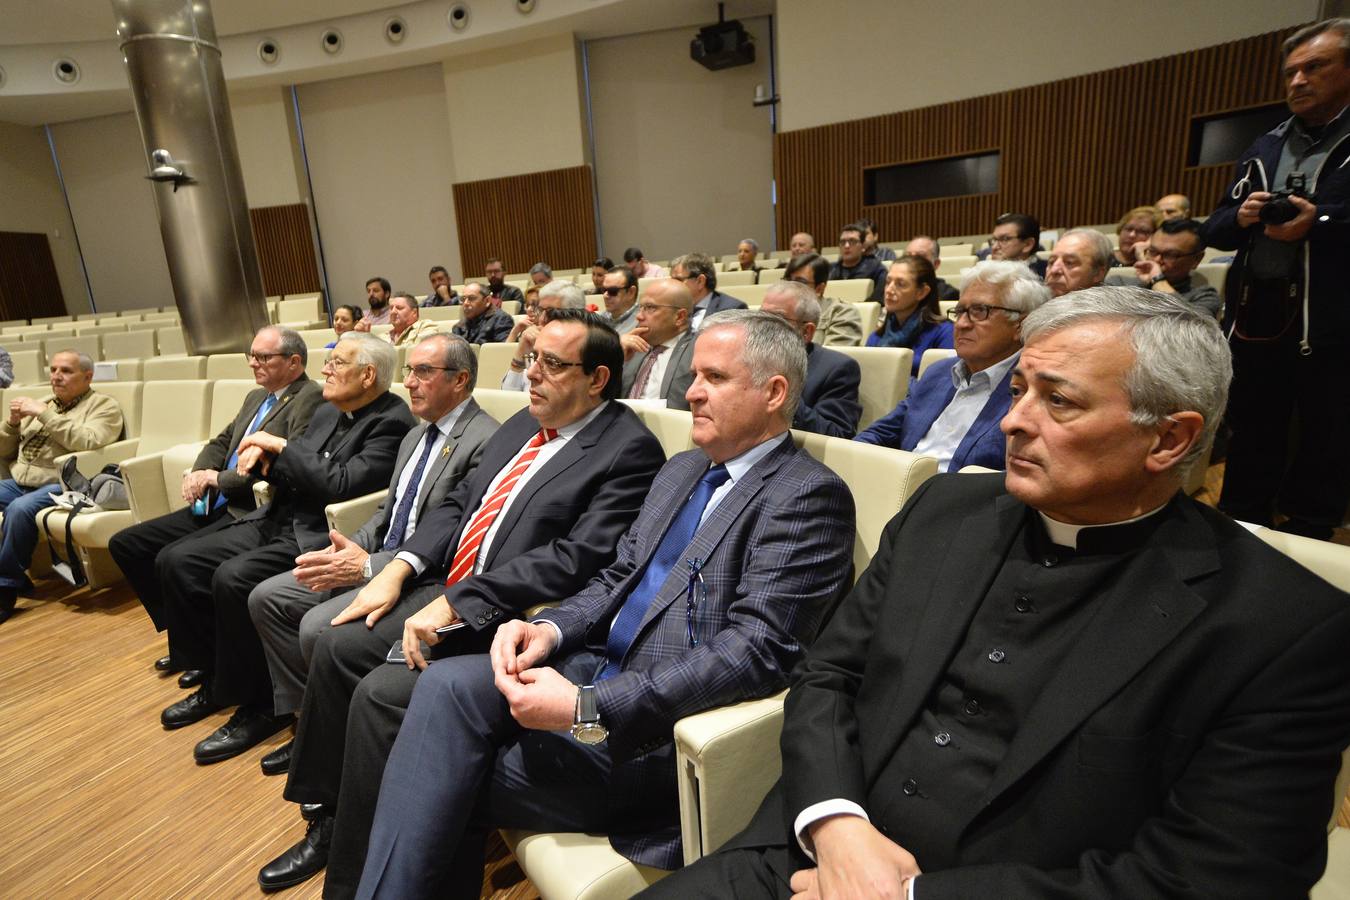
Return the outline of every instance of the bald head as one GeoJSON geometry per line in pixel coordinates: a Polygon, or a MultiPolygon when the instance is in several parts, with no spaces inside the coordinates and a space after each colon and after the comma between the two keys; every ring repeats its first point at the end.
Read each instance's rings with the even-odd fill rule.
{"type": "Polygon", "coordinates": [[[663,344],[687,329],[690,312],[695,304],[692,295],[683,282],[672,278],[664,278],[649,284],[638,305],[637,326],[646,329],[642,336],[652,345],[663,344]]]}
{"type": "Polygon", "coordinates": [[[1155,206],[1161,211],[1164,221],[1191,218],[1191,203],[1187,196],[1179,194],[1168,194],[1158,200],[1155,206]]]}
{"type": "Polygon", "coordinates": [[[810,233],[801,232],[793,235],[789,244],[789,250],[793,257],[816,252],[814,238],[810,233]]]}
{"type": "Polygon", "coordinates": [[[906,246],[905,255],[917,256],[927,259],[935,268],[940,260],[940,250],[937,241],[926,235],[920,235],[912,239],[906,246]]]}

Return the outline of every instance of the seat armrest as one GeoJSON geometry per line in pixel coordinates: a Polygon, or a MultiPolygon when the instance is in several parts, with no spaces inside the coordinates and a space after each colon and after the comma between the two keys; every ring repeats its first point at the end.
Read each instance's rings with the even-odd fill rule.
{"type": "Polygon", "coordinates": [[[138,523],[171,512],[170,501],[162,472],[163,452],[128,458],[122,461],[120,465],[134,519],[138,523]]]}
{"type": "Polygon", "coordinates": [[[270,502],[273,496],[273,490],[271,486],[268,482],[260,480],[253,484],[253,493],[256,507],[260,508],[270,502]]]}
{"type": "Polygon", "coordinates": [[[139,446],[139,438],[132,438],[111,443],[100,448],[64,454],[55,458],[58,469],[67,458],[75,457],[79,471],[87,477],[91,477],[108,464],[119,463],[134,456],[139,446]]]}
{"type": "Polygon", "coordinates": [[[678,720],[674,727],[682,835],[686,865],[712,852],[745,827],[781,772],[779,738],[782,731],[784,691],[772,696],[714,709],[678,720]]]}
{"type": "Polygon", "coordinates": [[[352,536],[370,518],[388,493],[386,488],[363,496],[329,504],[324,509],[330,529],[335,530],[346,536],[352,536]]]}

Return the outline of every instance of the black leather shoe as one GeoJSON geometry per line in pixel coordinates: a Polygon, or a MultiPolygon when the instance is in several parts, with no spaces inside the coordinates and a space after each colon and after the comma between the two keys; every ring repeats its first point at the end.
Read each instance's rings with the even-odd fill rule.
{"type": "Polygon", "coordinates": [[[291,760],[291,754],[293,742],[289,741],[287,743],[264,755],[261,759],[260,764],[263,775],[267,776],[280,775],[288,772],[291,760]]]}
{"type": "Polygon", "coordinates": [[[162,673],[171,673],[178,670],[174,668],[170,655],[165,655],[155,661],[154,666],[155,670],[162,673]]]}
{"type": "Polygon", "coordinates": [[[205,671],[198,669],[189,669],[183,671],[180,675],[177,682],[180,688],[189,689],[198,686],[204,682],[205,678],[205,671]]]}
{"type": "Polygon", "coordinates": [[[198,764],[204,765],[226,760],[242,753],[292,724],[294,720],[293,715],[274,716],[242,705],[224,725],[194,747],[194,757],[198,764]]]}
{"type": "Polygon", "coordinates": [[[334,818],[329,815],[323,815],[309,823],[304,838],[258,871],[258,882],[263,892],[273,892],[299,884],[326,868],[333,831],[334,818]]]}
{"type": "Polygon", "coordinates": [[[209,699],[209,686],[204,686],[196,692],[164,709],[161,714],[161,723],[165,729],[171,730],[198,722],[223,708],[209,699]]]}
{"type": "Polygon", "coordinates": [[[300,812],[302,817],[305,821],[310,822],[326,814],[326,809],[323,803],[302,803],[300,806],[300,812]]]}
{"type": "Polygon", "coordinates": [[[8,588],[0,588],[0,624],[8,620],[12,615],[16,608],[17,592],[15,588],[10,587],[8,588]]]}

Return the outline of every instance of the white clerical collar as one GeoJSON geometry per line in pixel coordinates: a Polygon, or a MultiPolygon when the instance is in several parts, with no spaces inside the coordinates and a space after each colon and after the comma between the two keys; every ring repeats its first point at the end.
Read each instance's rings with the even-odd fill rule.
{"type": "Polygon", "coordinates": [[[1043,512],[1038,512],[1042,522],[1046,529],[1052,543],[1077,550],[1079,533],[1086,529],[1102,528],[1135,523],[1155,515],[1164,509],[1169,504],[1165,503],[1158,507],[1138,516],[1122,521],[1092,525],[1073,525],[1060,522],[1051,518],[1043,512]]]}

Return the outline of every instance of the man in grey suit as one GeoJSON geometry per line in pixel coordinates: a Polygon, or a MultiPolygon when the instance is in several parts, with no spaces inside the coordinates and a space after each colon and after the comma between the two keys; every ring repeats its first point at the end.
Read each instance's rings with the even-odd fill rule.
{"type": "Polygon", "coordinates": [[[685,394],[694,377],[691,368],[695,336],[689,328],[689,316],[693,306],[693,297],[682,283],[672,278],[651,283],[638,305],[637,326],[620,338],[626,354],[622,382],[622,396],[631,399],[665,399],[670,408],[689,409],[685,394]]]}
{"type": "MultiPolygon", "coordinates": [[[[302,339],[294,330],[270,325],[257,332],[248,355],[258,388],[248,394],[233,421],[204,446],[182,484],[182,499],[189,505],[176,511],[124,529],[113,536],[108,548],[146,609],[159,632],[167,628],[162,591],[155,564],[159,552],[178,541],[211,529],[220,528],[255,509],[252,488],[257,476],[236,473],[237,452],[241,439],[255,431],[263,431],[291,441],[302,437],[322,396],[322,389],[306,376],[307,349],[302,339]]],[[[181,687],[190,688],[201,682],[201,672],[192,669],[179,678],[181,687]]],[[[159,671],[175,671],[183,667],[168,655],[155,663],[159,671]]]]}
{"type": "Polygon", "coordinates": [[[730,309],[746,309],[747,305],[742,301],[716,290],[717,274],[716,266],[710,257],[701,253],[687,253],[672,262],[671,277],[683,283],[690,292],[694,302],[689,319],[689,329],[694,332],[698,332],[705,317],[730,309]]]}
{"type": "MultiPolygon", "coordinates": [[[[295,568],[260,582],[248,596],[249,613],[263,643],[274,688],[274,709],[278,714],[298,712],[304,693],[309,656],[318,633],[300,628],[306,612],[334,595],[335,590],[363,585],[384,568],[407,538],[412,537],[421,516],[438,505],[448,492],[477,467],[485,443],[499,423],[478,406],[471,395],[476,382],[477,359],[463,338],[439,333],[423,339],[412,349],[404,373],[413,411],[428,427],[411,429],[400,445],[386,500],[350,539],[334,529],[329,547],[299,555],[295,568]]],[[[290,768],[290,742],[261,758],[264,775],[284,774],[290,768]]]]}
{"type": "MultiPolygon", "coordinates": [[[[659,471],[640,515],[620,542],[617,559],[578,593],[533,619],[500,625],[489,653],[433,661],[421,675],[386,766],[357,897],[479,896],[483,838],[493,825],[608,833],[615,849],[641,864],[672,869],[681,862],[672,729],[677,718],[779,690],[848,579],[855,521],[852,497],[839,478],[794,445],[788,431],[806,371],[805,347],[796,332],[779,318],[759,311],[732,311],[710,318],[697,341],[689,399],[694,411],[693,440],[701,448],[676,455],[659,471]]],[[[360,701],[374,706],[404,696],[414,674],[402,667],[385,666],[360,701]]],[[[325,896],[345,896],[350,889],[329,881],[325,896]]],[[[351,727],[361,726],[361,712],[353,708],[351,727]]],[[[404,633],[406,641],[436,636],[404,633]]]]}

